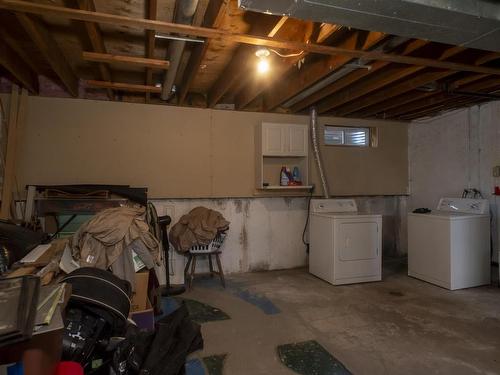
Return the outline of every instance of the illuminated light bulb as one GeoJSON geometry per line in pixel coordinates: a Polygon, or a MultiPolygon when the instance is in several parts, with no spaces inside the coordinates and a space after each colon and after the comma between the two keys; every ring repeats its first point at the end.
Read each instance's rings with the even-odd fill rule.
{"type": "Polygon", "coordinates": [[[262,74],[263,74],[269,71],[270,67],[269,62],[268,63],[267,59],[260,59],[257,65],[257,71],[262,74]]]}
{"type": "Polygon", "coordinates": [[[269,50],[265,48],[259,48],[255,53],[259,60],[257,64],[257,71],[261,74],[263,74],[269,71],[270,67],[268,59],[267,59],[270,54],[269,50]]]}

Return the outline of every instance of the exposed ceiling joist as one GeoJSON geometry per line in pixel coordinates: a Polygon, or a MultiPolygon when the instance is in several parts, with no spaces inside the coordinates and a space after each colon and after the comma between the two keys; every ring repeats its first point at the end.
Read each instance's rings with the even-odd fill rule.
{"type": "Polygon", "coordinates": [[[284,25],[288,19],[288,17],[286,16],[282,16],[271,31],[268,33],[268,37],[274,37],[284,25]]]}
{"type": "Polygon", "coordinates": [[[0,45],[0,64],[17,80],[26,88],[33,93],[38,93],[38,81],[36,76],[29,66],[25,63],[7,43],[3,42],[0,45]]]}
{"type": "MultiPolygon", "coordinates": [[[[261,83],[253,80],[251,85],[244,88],[235,98],[235,104],[237,109],[243,109],[259,95],[280,79],[300,60],[304,59],[309,54],[305,52],[297,56],[288,57],[273,69],[272,74],[267,77],[266,81],[261,83]]],[[[320,32],[315,42],[321,44],[341,28],[340,26],[330,25],[326,26],[324,31],[320,32]]],[[[306,35],[305,41],[307,42],[310,36],[306,35]]]]}
{"type": "Polygon", "coordinates": [[[158,70],[168,70],[169,66],[169,62],[165,60],[146,58],[134,56],[130,56],[109,54],[93,52],[84,51],[82,54],[83,59],[87,61],[115,64],[126,64],[134,66],[145,67],[158,70]]]}
{"type": "MultiPolygon", "coordinates": [[[[351,58],[346,56],[336,55],[312,63],[292,75],[279,85],[276,85],[267,92],[265,99],[265,104],[266,110],[272,110],[317,82],[349,62],[351,58]]],[[[376,32],[365,33],[357,31],[347,36],[347,38],[338,45],[343,48],[353,49],[361,45],[361,49],[369,49],[387,37],[385,34],[376,32]]]]}
{"type": "MultiPolygon", "coordinates": [[[[410,103],[402,107],[397,108],[387,112],[385,116],[394,117],[398,117],[410,111],[415,112],[413,111],[421,110],[424,108],[435,106],[440,104],[450,99],[450,95],[446,92],[439,91],[438,93],[434,92],[432,96],[423,98],[410,103]]],[[[488,79],[477,82],[466,84],[454,84],[453,86],[462,90],[481,92],[479,90],[486,90],[500,86],[500,79],[496,78],[494,79],[488,79]]]]}
{"type": "Polygon", "coordinates": [[[404,64],[426,66],[436,68],[496,75],[500,75],[500,69],[496,68],[482,67],[466,64],[452,62],[438,61],[431,59],[397,55],[371,51],[354,50],[330,46],[319,45],[314,43],[308,43],[280,40],[267,37],[260,37],[214,29],[130,17],[61,7],[34,3],[18,0],[0,0],[0,8],[18,12],[24,12],[55,17],[124,26],[141,29],[153,29],[159,32],[176,33],[205,38],[212,38],[239,43],[277,48],[329,55],[343,55],[355,58],[365,58],[371,60],[387,61],[404,64]]]}
{"type": "MultiPolygon", "coordinates": [[[[404,95],[400,95],[396,98],[392,98],[390,101],[386,101],[372,105],[356,115],[362,117],[367,117],[375,115],[379,113],[387,113],[384,115],[397,112],[398,107],[423,99],[430,96],[436,95],[436,92],[422,92],[418,93],[410,92],[404,95]],[[395,108],[396,110],[391,110],[395,108]]],[[[453,85],[457,87],[470,83],[475,82],[487,77],[487,75],[474,74],[454,82],[453,85]]],[[[500,58],[500,54],[496,53],[489,53],[477,59],[475,63],[481,65],[500,58]]]]}
{"type": "MultiPolygon", "coordinates": [[[[369,65],[370,69],[358,69],[351,72],[321,89],[303,99],[290,107],[291,112],[299,112],[324,98],[334,94],[347,87],[361,80],[372,75],[391,64],[391,63],[384,61],[367,61],[364,63],[369,65]]],[[[407,44],[399,53],[403,55],[407,55],[412,53],[429,44],[429,42],[421,40],[414,40],[407,44]]]]}
{"type": "MultiPolygon", "coordinates": [[[[386,96],[382,98],[381,92],[378,92],[362,98],[361,97],[386,86],[401,79],[412,75],[425,69],[425,67],[419,66],[398,66],[392,70],[388,70],[378,76],[374,76],[372,80],[368,83],[366,81],[349,88],[347,93],[341,92],[337,95],[330,96],[318,104],[318,112],[323,113],[339,107],[342,107],[334,112],[340,115],[345,115],[350,113],[357,109],[361,109],[369,105],[368,103],[377,103],[377,100],[385,100],[401,94],[403,89],[412,85],[420,86],[426,83],[433,81],[432,77],[439,77],[445,73],[441,71],[425,73],[413,79],[405,81],[398,85],[396,90],[389,88],[384,91],[386,96]],[[418,82],[426,82],[421,84],[418,82]]],[[[445,50],[438,59],[443,60],[455,56],[465,50],[461,47],[450,47],[445,50]]]]}
{"type": "MultiPolygon", "coordinates": [[[[107,53],[106,49],[100,28],[98,24],[93,22],[86,22],[84,23],[86,31],[94,52],[103,53],[107,53]]],[[[102,79],[106,81],[112,81],[112,75],[110,69],[107,64],[103,63],[99,63],[99,72],[102,79]]],[[[78,0],[78,4],[79,8],[83,10],[96,11],[95,5],[93,0],[78,0]]],[[[107,92],[108,97],[110,100],[114,100],[113,90],[108,89],[107,92]]]]}
{"type": "MultiPolygon", "coordinates": [[[[195,77],[206,54],[209,47],[209,41],[207,41],[194,47],[184,73],[178,99],[178,103],[181,105],[183,104],[188,92],[195,77]]],[[[203,22],[202,26],[208,27],[219,28],[228,5],[228,0],[211,0],[208,5],[203,22]]]]}
{"type": "MultiPolygon", "coordinates": [[[[248,63],[248,59],[253,55],[254,49],[249,48],[246,46],[239,46],[234,54],[232,59],[222,74],[211,88],[207,96],[208,107],[213,108],[219,101],[241,78],[245,74],[248,63]]],[[[275,34],[278,30],[277,27],[283,27],[284,23],[283,18],[286,22],[287,17],[278,18],[276,22],[268,23],[276,18],[267,17],[267,19],[260,22],[252,27],[252,32],[260,34],[260,33],[269,35],[271,33],[275,34]]]]}
{"type": "MultiPolygon", "coordinates": [[[[335,112],[340,116],[352,113],[363,109],[375,104],[386,101],[389,99],[396,97],[414,89],[445,78],[457,72],[451,71],[438,71],[436,72],[425,72],[418,76],[410,80],[400,83],[388,88],[356,101],[343,107],[338,111],[335,112]]],[[[456,53],[452,53],[455,51],[460,51],[461,47],[452,47],[448,49],[448,53],[443,55],[441,58],[447,58],[456,53]]]]}
{"type": "Polygon", "coordinates": [[[427,117],[431,117],[439,115],[451,110],[461,108],[465,106],[469,107],[475,104],[485,101],[485,99],[472,99],[468,97],[463,98],[452,98],[448,97],[448,100],[444,103],[436,107],[429,108],[421,111],[409,113],[405,115],[400,117],[399,119],[405,121],[409,121],[420,118],[427,117]]]}
{"type": "Polygon", "coordinates": [[[132,92],[153,93],[161,93],[161,87],[134,84],[114,82],[103,81],[93,80],[88,80],[84,83],[89,87],[101,88],[132,92]]]}
{"type": "Polygon", "coordinates": [[[44,56],[69,93],[74,96],[78,96],[78,79],[71,68],[65,57],[45,26],[41,21],[33,16],[21,13],[15,15],[27,33],[40,51],[44,56]]]}

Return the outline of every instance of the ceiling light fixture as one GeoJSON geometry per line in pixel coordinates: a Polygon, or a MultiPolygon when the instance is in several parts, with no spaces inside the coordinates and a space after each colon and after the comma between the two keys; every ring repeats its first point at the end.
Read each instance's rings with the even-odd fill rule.
{"type": "Polygon", "coordinates": [[[269,63],[268,58],[270,54],[269,50],[265,48],[259,48],[255,53],[259,60],[257,64],[257,70],[260,74],[264,74],[269,71],[270,67],[269,63]]]}
{"type": "Polygon", "coordinates": [[[301,51],[297,53],[287,54],[283,54],[273,49],[263,48],[259,48],[255,53],[259,60],[257,64],[257,69],[259,73],[265,73],[270,70],[269,57],[271,52],[275,53],[278,56],[283,58],[298,57],[302,55],[305,51],[301,51]]]}

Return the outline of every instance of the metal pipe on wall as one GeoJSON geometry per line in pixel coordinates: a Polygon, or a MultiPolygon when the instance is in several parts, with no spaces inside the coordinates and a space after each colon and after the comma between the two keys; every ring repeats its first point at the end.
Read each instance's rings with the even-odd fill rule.
{"type": "MultiPolygon", "coordinates": [[[[167,60],[170,61],[170,65],[169,69],[166,73],[162,87],[161,98],[163,100],[167,100],[172,96],[172,91],[185,47],[187,41],[181,40],[174,40],[169,45],[167,55],[167,60]]],[[[175,23],[184,24],[191,24],[198,5],[198,0],[180,0],[177,2],[178,8],[175,15],[175,23]]]]}
{"type": "Polygon", "coordinates": [[[324,172],[321,160],[321,156],[319,148],[317,130],[317,111],[315,107],[312,107],[310,111],[310,122],[311,142],[312,142],[314,158],[317,166],[321,181],[324,199],[329,199],[329,193],[327,181],[324,172]]]}

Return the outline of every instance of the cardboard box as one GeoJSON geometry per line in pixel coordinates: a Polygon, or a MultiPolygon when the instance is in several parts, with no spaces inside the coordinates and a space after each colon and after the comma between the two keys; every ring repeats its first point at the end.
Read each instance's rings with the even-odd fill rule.
{"type": "Polygon", "coordinates": [[[146,309],[138,311],[133,311],[129,314],[129,318],[135,322],[140,329],[154,330],[155,325],[154,310],[150,302],[146,297],[146,309]]]}
{"type": "Polygon", "coordinates": [[[147,309],[148,297],[148,290],[149,272],[150,271],[146,270],[141,272],[137,272],[135,275],[135,291],[131,299],[131,311],[133,312],[138,311],[142,311],[147,309]]]}

